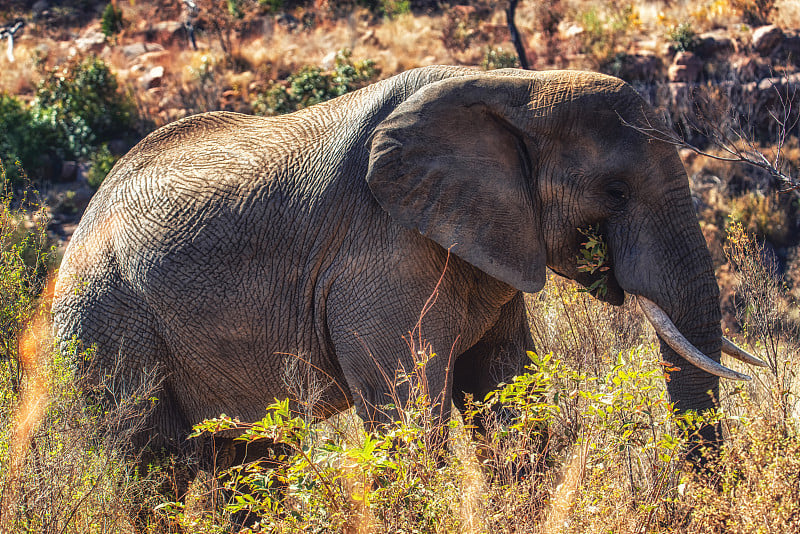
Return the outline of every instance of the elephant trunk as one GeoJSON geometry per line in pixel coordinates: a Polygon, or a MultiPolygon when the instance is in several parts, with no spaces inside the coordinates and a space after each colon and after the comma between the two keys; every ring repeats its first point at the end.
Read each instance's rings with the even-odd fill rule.
{"type": "MultiPolygon", "coordinates": [[[[667,313],[680,333],[702,357],[721,369],[727,369],[719,365],[722,345],[722,339],[720,322],[719,291],[712,272],[704,276],[705,281],[691,285],[691,296],[669,306],[667,313]]],[[[675,350],[672,342],[664,334],[659,333],[662,360],[667,364],[667,388],[669,396],[679,413],[690,411],[702,412],[719,406],[719,376],[693,363],[675,350]]],[[[707,446],[713,450],[721,444],[721,429],[719,424],[707,424],[701,426],[688,452],[688,458],[693,463],[702,465],[701,446],[707,446]]],[[[748,378],[733,371],[727,370],[740,376],[729,376],[729,378],[748,378]]]]}
{"type": "MultiPolygon", "coordinates": [[[[719,301],[719,290],[714,273],[713,264],[704,239],[697,225],[693,208],[686,194],[686,199],[678,209],[679,217],[667,217],[655,208],[646,208],[645,222],[633,241],[625,230],[611,229],[612,245],[617,244],[614,258],[616,275],[621,286],[626,292],[637,296],[646,316],[654,326],[659,336],[662,359],[667,367],[667,388],[669,396],[679,413],[690,411],[700,412],[718,407],[720,375],[730,378],[746,379],[746,377],[719,365],[722,346],[721,315],[719,301]],[[690,346],[694,352],[683,351],[680,341],[690,346]]],[[[713,447],[719,444],[721,437],[719,424],[702,426],[689,452],[689,458],[694,462],[701,461],[699,446],[701,441],[713,447]]]]}

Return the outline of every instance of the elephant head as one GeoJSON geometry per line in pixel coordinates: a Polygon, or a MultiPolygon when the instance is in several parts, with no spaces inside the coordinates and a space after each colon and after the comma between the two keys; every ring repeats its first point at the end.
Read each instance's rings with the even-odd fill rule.
{"type": "MultiPolygon", "coordinates": [[[[524,292],[536,292],[545,285],[545,266],[588,287],[599,277],[577,269],[584,228],[597,227],[608,245],[610,268],[605,295],[595,295],[615,305],[623,303],[625,293],[636,296],[660,336],[663,359],[672,366],[667,389],[678,410],[704,410],[717,405],[719,377],[748,378],[719,364],[723,340],[720,325],[719,293],[710,256],[693,210],[687,177],[675,147],[651,138],[632,126],[665,127],[647,103],[620,79],[593,73],[507,71],[486,75],[452,78],[422,88],[400,105],[378,127],[372,140],[367,183],[383,210],[406,228],[413,228],[486,273],[524,292]]],[[[702,429],[705,440],[717,441],[718,429],[712,426],[702,429]]],[[[745,354],[750,363],[761,363],[745,354]]]]}

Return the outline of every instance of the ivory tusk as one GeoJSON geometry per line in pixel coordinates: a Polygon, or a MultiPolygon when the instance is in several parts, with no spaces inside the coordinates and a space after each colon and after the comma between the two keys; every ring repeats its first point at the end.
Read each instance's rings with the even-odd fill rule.
{"type": "Polygon", "coordinates": [[[722,352],[723,352],[741,361],[755,366],[764,367],[768,367],[768,364],[739,347],[730,340],[724,336],[722,338],[722,352]]]}
{"type": "Polygon", "coordinates": [[[748,376],[725,367],[709,358],[690,343],[680,332],[664,311],[653,302],[641,296],[637,296],[640,307],[648,320],[662,339],[674,350],[691,364],[711,374],[724,378],[747,381],[752,379],[748,376]]]}

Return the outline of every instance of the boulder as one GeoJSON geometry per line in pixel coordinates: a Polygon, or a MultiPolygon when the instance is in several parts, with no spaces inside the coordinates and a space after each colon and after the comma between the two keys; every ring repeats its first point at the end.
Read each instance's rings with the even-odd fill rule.
{"type": "Polygon", "coordinates": [[[800,66],[800,32],[795,32],[790,35],[786,35],[781,46],[782,55],[789,61],[793,62],[796,66],[800,66]]]}
{"type": "Polygon", "coordinates": [[[58,181],[62,183],[71,182],[75,181],[77,179],[78,169],[78,163],[75,161],[64,161],[61,168],[61,173],[58,181]]]}
{"type": "Polygon", "coordinates": [[[617,75],[621,78],[627,81],[652,81],[658,78],[662,72],[663,64],[660,58],[651,53],[639,53],[626,55],[622,57],[617,75]]]}
{"type": "Polygon", "coordinates": [[[148,52],[143,54],[137,58],[137,64],[152,66],[164,64],[170,60],[171,54],[169,51],[156,51],[152,52],[148,52]]]}
{"type": "Polygon", "coordinates": [[[100,30],[93,27],[92,26],[74,41],[75,48],[80,52],[87,54],[100,54],[106,45],[106,37],[100,30]]]}
{"type": "Polygon", "coordinates": [[[157,43],[138,42],[126,45],[121,47],[121,51],[127,60],[134,60],[146,53],[163,51],[166,49],[161,45],[157,43]]]}
{"type": "Polygon", "coordinates": [[[334,69],[337,56],[337,51],[331,51],[321,60],[320,65],[323,70],[329,70],[334,69]]]}
{"type": "Polygon", "coordinates": [[[38,0],[31,6],[31,10],[34,16],[37,17],[50,8],[50,2],[47,0],[38,0]]]}
{"type": "Polygon", "coordinates": [[[162,21],[154,23],[146,28],[145,33],[147,41],[158,43],[162,45],[167,46],[177,42],[186,42],[188,38],[183,22],[172,20],[170,21],[162,21]]]}
{"type": "Polygon", "coordinates": [[[696,55],[690,52],[683,52],[677,53],[668,71],[668,79],[672,82],[678,82],[693,83],[699,81],[701,75],[703,71],[703,61],[696,55]]]}
{"type": "Polygon", "coordinates": [[[726,56],[732,53],[736,52],[736,43],[730,36],[726,30],[715,30],[717,31],[708,32],[701,34],[697,37],[694,53],[703,58],[710,58],[716,56],[726,56]]]}
{"type": "Polygon", "coordinates": [[[164,67],[159,65],[151,68],[140,78],[141,85],[146,89],[152,89],[161,86],[165,72],[164,67]]]}
{"type": "Polygon", "coordinates": [[[753,48],[759,55],[766,56],[771,55],[782,42],[784,38],[784,34],[781,29],[774,25],[760,26],[753,32],[752,41],[753,48]]]}
{"type": "Polygon", "coordinates": [[[758,80],[770,74],[770,67],[768,62],[762,58],[749,56],[736,56],[730,59],[729,65],[732,78],[740,82],[748,82],[758,80]]]}

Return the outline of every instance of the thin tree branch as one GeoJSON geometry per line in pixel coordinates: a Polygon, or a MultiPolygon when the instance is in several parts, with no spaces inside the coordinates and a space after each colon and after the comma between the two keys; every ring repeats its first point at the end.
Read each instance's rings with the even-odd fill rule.
{"type": "Polygon", "coordinates": [[[712,146],[723,154],[712,153],[688,141],[688,139],[663,125],[654,125],[646,113],[642,113],[644,124],[633,124],[620,116],[621,122],[652,139],[679,147],[714,160],[746,164],[766,172],[775,182],[779,193],[788,193],[800,190],[800,178],[797,174],[797,170],[788,170],[783,151],[788,137],[800,122],[800,116],[794,116],[794,103],[797,97],[798,88],[793,86],[784,77],[786,88],[785,94],[781,91],[776,82],[771,82],[778,99],[778,105],[767,112],[777,127],[773,158],[768,157],[757,144],[752,135],[747,135],[742,127],[742,118],[732,109],[727,109],[730,119],[727,124],[723,117],[709,117],[696,101],[697,114],[700,118],[699,123],[684,115],[684,122],[692,129],[708,139],[712,146]]]}

